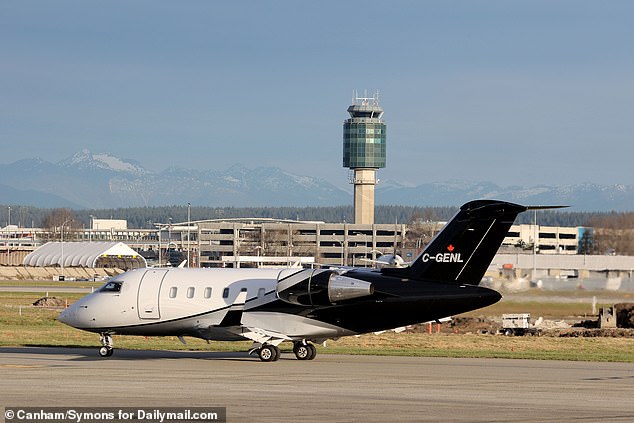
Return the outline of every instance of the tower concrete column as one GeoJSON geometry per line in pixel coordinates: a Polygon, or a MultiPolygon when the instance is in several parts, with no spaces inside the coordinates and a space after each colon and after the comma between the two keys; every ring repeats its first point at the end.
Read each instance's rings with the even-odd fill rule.
{"type": "Polygon", "coordinates": [[[374,214],[375,200],[374,195],[376,180],[376,169],[354,169],[354,224],[374,224],[374,214]]]}

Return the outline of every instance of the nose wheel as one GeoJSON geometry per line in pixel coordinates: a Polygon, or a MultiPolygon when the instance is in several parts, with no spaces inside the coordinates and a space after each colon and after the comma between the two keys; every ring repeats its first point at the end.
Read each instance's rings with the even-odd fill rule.
{"type": "Polygon", "coordinates": [[[104,347],[106,346],[99,348],[99,355],[102,357],[108,357],[112,356],[114,349],[110,347],[104,347]]]}
{"type": "Polygon", "coordinates": [[[106,333],[102,333],[101,335],[100,333],[100,341],[102,345],[102,346],[99,350],[99,355],[102,357],[108,357],[112,356],[113,352],[114,352],[112,336],[110,334],[106,333]]]}

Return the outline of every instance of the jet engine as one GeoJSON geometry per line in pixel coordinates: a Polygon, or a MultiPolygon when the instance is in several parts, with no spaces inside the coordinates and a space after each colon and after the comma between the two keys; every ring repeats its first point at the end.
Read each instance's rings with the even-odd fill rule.
{"type": "Polygon", "coordinates": [[[286,277],[280,276],[276,289],[276,294],[279,299],[292,304],[305,306],[332,305],[342,301],[372,295],[375,291],[372,283],[344,276],[336,271],[327,269],[306,269],[286,277]]]}

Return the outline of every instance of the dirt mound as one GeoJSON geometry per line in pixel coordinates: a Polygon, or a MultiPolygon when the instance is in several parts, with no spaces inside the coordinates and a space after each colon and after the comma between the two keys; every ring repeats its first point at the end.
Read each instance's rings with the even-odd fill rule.
{"type": "Polygon", "coordinates": [[[634,338],[634,329],[624,329],[618,328],[616,329],[573,329],[565,331],[559,333],[559,337],[615,337],[615,338],[619,337],[634,338]]]}
{"type": "Polygon", "coordinates": [[[501,327],[501,325],[490,318],[484,317],[454,317],[449,325],[454,333],[463,333],[470,332],[474,333],[483,332],[497,332],[501,327]]]}
{"type": "Polygon", "coordinates": [[[66,300],[64,299],[59,298],[55,297],[43,297],[34,302],[33,305],[39,307],[62,307],[66,306],[66,300]]]}

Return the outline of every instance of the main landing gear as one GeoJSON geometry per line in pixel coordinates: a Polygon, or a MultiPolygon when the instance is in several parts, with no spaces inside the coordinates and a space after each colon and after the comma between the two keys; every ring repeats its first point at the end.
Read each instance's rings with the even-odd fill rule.
{"type": "MultiPolygon", "coordinates": [[[[313,360],[315,357],[317,352],[315,347],[312,343],[302,340],[302,341],[293,341],[293,352],[298,360],[313,360]]],[[[249,354],[257,353],[261,361],[266,362],[278,361],[280,357],[280,349],[275,345],[264,343],[260,347],[250,350],[249,354]]]]}
{"type": "Polygon", "coordinates": [[[99,355],[102,357],[108,357],[112,356],[113,352],[114,352],[112,336],[110,334],[106,333],[101,333],[100,336],[100,341],[102,345],[102,346],[99,350],[99,355]]]}
{"type": "Polygon", "coordinates": [[[316,348],[313,344],[305,341],[295,341],[294,344],[293,351],[295,355],[298,360],[313,360],[317,354],[316,348]]]}
{"type": "Polygon", "coordinates": [[[281,353],[279,347],[269,344],[263,344],[257,351],[259,357],[261,361],[268,362],[274,361],[278,361],[281,353]]]}

